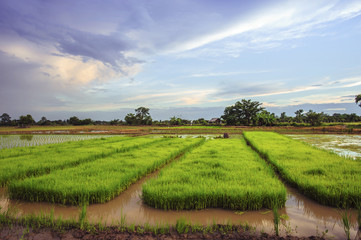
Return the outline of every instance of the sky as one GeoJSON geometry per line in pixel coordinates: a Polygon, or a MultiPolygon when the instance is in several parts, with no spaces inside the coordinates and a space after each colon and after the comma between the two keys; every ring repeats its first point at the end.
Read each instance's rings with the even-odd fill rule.
{"type": "Polygon", "coordinates": [[[167,120],[174,116],[189,119],[220,117],[226,107],[244,99],[261,102],[266,110],[278,114],[285,111],[290,117],[299,109],[329,113],[355,113],[361,116],[361,108],[355,104],[355,95],[361,94],[361,0],[311,0],[291,1],[256,0],[252,1],[238,0],[220,1],[216,0],[63,0],[0,0],[0,114],[7,113],[14,119],[22,115],[30,114],[37,120],[44,116],[51,120],[64,119],[75,116],[97,120],[123,119],[126,114],[141,106],[149,108],[152,119],[167,120]]]}

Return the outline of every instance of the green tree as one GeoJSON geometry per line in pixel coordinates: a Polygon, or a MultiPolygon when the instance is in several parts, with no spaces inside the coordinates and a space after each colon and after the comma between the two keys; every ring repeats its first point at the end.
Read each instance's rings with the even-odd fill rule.
{"type": "Polygon", "coordinates": [[[30,114],[29,114],[25,116],[21,115],[23,116],[20,116],[19,121],[19,123],[22,127],[31,125],[35,123],[34,119],[33,118],[30,114]]]}
{"type": "Polygon", "coordinates": [[[11,125],[11,116],[10,118],[9,114],[5,113],[3,113],[0,117],[1,120],[0,123],[2,126],[7,126],[11,125]]]}
{"type": "Polygon", "coordinates": [[[323,118],[324,115],[322,111],[322,113],[317,113],[311,110],[308,110],[310,111],[306,113],[306,117],[305,118],[306,122],[311,124],[311,126],[317,126],[321,125],[323,118]]]}
{"type": "Polygon", "coordinates": [[[262,126],[274,126],[276,121],[276,117],[275,117],[274,113],[271,113],[265,110],[263,110],[263,111],[257,114],[257,125],[262,126]]]}
{"type": "Polygon", "coordinates": [[[135,109],[137,121],[142,125],[151,125],[152,123],[152,119],[149,113],[150,108],[140,107],[136,109],[135,109]]]}
{"type": "Polygon", "coordinates": [[[140,108],[135,109],[136,114],[131,113],[127,114],[124,119],[128,125],[151,125],[152,123],[152,119],[149,113],[149,108],[142,107],[138,107],[140,108]]]}
{"type": "Polygon", "coordinates": [[[47,118],[43,116],[37,123],[39,125],[50,125],[51,122],[48,120],[47,119],[47,118]]]}
{"type": "Polygon", "coordinates": [[[296,111],[295,114],[296,115],[294,119],[294,121],[298,123],[302,123],[304,119],[304,115],[303,114],[304,110],[302,109],[300,109],[296,111]]]}
{"type": "Polygon", "coordinates": [[[178,118],[174,116],[171,118],[170,119],[169,124],[172,125],[182,125],[182,119],[180,118],[178,118]]]}
{"type": "Polygon", "coordinates": [[[128,113],[125,117],[124,119],[127,124],[130,125],[136,125],[139,123],[137,123],[135,114],[131,113],[128,113]]]}
{"type": "Polygon", "coordinates": [[[74,125],[81,125],[81,121],[78,117],[74,116],[72,117],[70,117],[68,121],[69,124],[74,125]]]}
{"type": "Polygon", "coordinates": [[[361,94],[355,96],[355,101],[357,105],[359,103],[360,108],[361,106],[361,94]]]}
{"type": "Polygon", "coordinates": [[[254,101],[242,99],[241,102],[238,101],[233,105],[225,108],[224,113],[224,115],[222,115],[222,119],[225,121],[226,125],[244,125],[248,126],[252,124],[256,124],[257,120],[257,113],[261,112],[264,108],[260,107],[261,103],[257,102],[259,101],[254,101]]]}

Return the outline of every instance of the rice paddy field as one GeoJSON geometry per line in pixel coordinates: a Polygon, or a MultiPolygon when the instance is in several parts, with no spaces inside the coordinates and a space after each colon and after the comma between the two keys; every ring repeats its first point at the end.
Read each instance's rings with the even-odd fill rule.
{"type": "MultiPolygon", "coordinates": [[[[260,231],[273,232],[273,217],[271,209],[275,204],[279,208],[285,235],[309,236],[329,232],[338,240],[344,237],[342,221],[340,213],[341,209],[356,208],[361,201],[361,163],[359,159],[341,156],[327,150],[323,150],[311,145],[320,142],[317,135],[297,135],[287,136],[271,132],[252,131],[241,134],[230,134],[230,139],[222,139],[223,134],[206,132],[203,138],[196,134],[166,135],[153,135],[135,137],[123,136],[102,136],[96,135],[82,139],[74,135],[74,141],[48,141],[46,145],[36,144],[0,149],[0,210],[18,208],[21,214],[55,211],[55,215],[66,216],[73,219],[79,216],[79,205],[88,205],[88,218],[95,223],[103,221],[110,225],[124,218],[131,224],[159,224],[162,220],[174,225],[181,217],[194,224],[203,224],[218,223],[222,224],[248,222],[257,225],[260,231]],[[307,137],[317,139],[313,142],[303,143],[307,137]]],[[[356,210],[351,210],[351,235],[355,236],[357,231],[356,210]]],[[[32,136],[28,135],[20,141],[31,141],[37,137],[52,138],[51,135],[32,136]]],[[[353,143],[352,148],[357,149],[359,136],[349,136],[353,143]]],[[[339,141],[340,137],[328,135],[332,141],[339,141]]],[[[68,135],[58,135],[64,139],[68,135]]]]}
{"type": "Polygon", "coordinates": [[[70,142],[63,143],[59,145],[46,145],[29,149],[19,153],[15,149],[3,150],[0,156],[0,169],[1,173],[0,178],[0,185],[3,186],[8,184],[12,180],[25,178],[30,176],[34,176],[46,174],[54,170],[78,165],[81,163],[89,162],[112,155],[118,152],[122,152],[127,150],[152,141],[151,139],[143,138],[138,139],[132,138],[117,137],[115,138],[104,138],[70,143],[70,142]]]}
{"type": "Polygon", "coordinates": [[[109,137],[109,135],[0,135],[0,149],[7,149],[19,147],[23,147],[36,146],[48,144],[56,144],[71,141],[77,141],[109,137]]]}
{"type": "MultiPolygon", "coordinates": [[[[108,201],[112,199],[123,191],[132,183],[142,177],[158,168],[195,145],[201,143],[205,139],[191,139],[185,140],[178,138],[150,139],[143,138],[134,139],[139,145],[145,141],[151,141],[149,144],[141,146],[133,150],[115,154],[71,168],[55,171],[43,176],[29,178],[19,181],[15,181],[10,184],[8,190],[11,198],[33,201],[43,201],[75,205],[79,205],[85,203],[100,203],[108,201]]],[[[131,140],[125,141],[128,144],[131,140]]]]}
{"type": "Polygon", "coordinates": [[[308,196],[320,203],[326,205],[343,208],[360,206],[361,201],[361,166],[360,161],[356,161],[350,158],[345,158],[329,151],[318,149],[307,144],[276,133],[268,132],[245,132],[244,137],[250,145],[266,159],[270,162],[279,173],[282,178],[308,196]]]}
{"type": "Polygon", "coordinates": [[[336,153],[342,156],[351,158],[361,160],[361,135],[338,135],[332,134],[334,135],[324,134],[291,134],[286,136],[288,136],[294,139],[300,140],[310,144],[319,148],[325,149],[336,153]]]}
{"type": "Polygon", "coordinates": [[[246,145],[245,141],[240,139],[215,139],[209,141],[200,147],[186,154],[186,156],[163,170],[158,178],[150,180],[143,187],[143,199],[147,204],[156,208],[180,210],[189,209],[202,209],[212,207],[241,210],[255,210],[263,208],[271,208],[275,204],[283,207],[286,200],[286,190],[282,183],[278,180],[274,173],[254,151],[246,145]]]}

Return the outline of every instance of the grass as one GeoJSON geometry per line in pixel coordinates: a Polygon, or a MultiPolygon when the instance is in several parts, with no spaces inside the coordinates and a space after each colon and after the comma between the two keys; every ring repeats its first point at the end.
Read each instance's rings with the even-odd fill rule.
{"type": "Polygon", "coordinates": [[[281,177],[289,183],[297,188],[304,194],[322,204],[342,208],[355,207],[355,202],[361,202],[361,166],[359,162],[354,160],[338,156],[337,154],[324,150],[318,149],[307,144],[276,133],[268,132],[244,132],[244,136],[248,143],[268,161],[272,164],[281,177]]]}
{"type": "MultiPolygon", "coordinates": [[[[128,225],[120,223],[117,225],[107,226],[99,222],[95,224],[89,223],[86,219],[87,211],[85,207],[82,207],[79,214],[78,220],[73,219],[69,220],[65,220],[60,217],[55,219],[53,214],[44,214],[42,213],[38,215],[33,214],[20,217],[15,217],[15,215],[0,211],[0,234],[2,227],[8,227],[11,229],[17,226],[21,226],[24,228],[22,237],[26,237],[27,234],[31,232],[36,234],[41,229],[50,229],[51,233],[59,233],[63,234],[67,231],[72,231],[73,229],[77,232],[81,231],[84,235],[91,234],[91,237],[103,238],[105,233],[109,238],[109,232],[114,238],[115,234],[120,234],[117,236],[122,237],[121,233],[126,233],[125,237],[136,238],[152,235],[158,236],[167,234],[167,237],[176,238],[184,237],[184,233],[191,234],[198,233],[197,238],[202,234],[214,238],[219,238],[219,234],[229,234],[233,240],[235,233],[236,235],[244,233],[245,237],[249,237],[253,238],[257,235],[253,235],[252,228],[247,223],[243,224],[235,225],[228,224],[224,225],[216,224],[205,226],[187,223],[185,219],[178,219],[176,225],[172,226],[167,223],[151,225],[146,223],[144,226],[128,225]],[[175,231],[179,234],[175,236],[175,231]]],[[[36,237],[38,235],[32,235],[36,237]]]]}
{"type": "Polygon", "coordinates": [[[276,236],[279,236],[279,227],[280,219],[280,215],[278,211],[278,207],[277,204],[274,204],[272,208],[273,214],[274,229],[275,231],[276,236]]]}
{"type": "Polygon", "coordinates": [[[102,203],[110,200],[117,196],[131,184],[147,174],[155,170],[174,158],[188,150],[197,144],[205,140],[201,138],[195,139],[165,138],[156,140],[140,138],[136,138],[133,144],[147,140],[148,144],[137,148],[133,148],[132,151],[122,152],[103,157],[91,162],[86,163],[73,167],[51,172],[50,174],[42,176],[29,178],[19,181],[11,182],[8,187],[9,196],[13,199],[20,199],[30,201],[42,201],[72,205],[79,205],[95,203],[102,203]]]}
{"type": "Polygon", "coordinates": [[[272,202],[277,202],[279,206],[283,206],[286,200],[286,190],[282,183],[277,179],[272,171],[242,139],[216,139],[209,140],[204,144],[188,153],[181,159],[162,170],[158,178],[149,180],[143,187],[143,200],[149,205],[156,208],[165,209],[201,209],[211,207],[218,207],[239,210],[253,210],[272,207],[272,202]]]}
{"type": "Polygon", "coordinates": [[[108,138],[90,140],[75,142],[69,142],[56,145],[52,145],[33,147],[28,150],[23,148],[6,150],[1,154],[0,163],[0,186],[6,185],[11,181],[17,179],[22,179],[31,176],[37,176],[45,174],[58,169],[77,165],[81,163],[92,161],[120,152],[123,152],[137,146],[157,140],[146,138],[139,138],[114,137],[108,138]]]}

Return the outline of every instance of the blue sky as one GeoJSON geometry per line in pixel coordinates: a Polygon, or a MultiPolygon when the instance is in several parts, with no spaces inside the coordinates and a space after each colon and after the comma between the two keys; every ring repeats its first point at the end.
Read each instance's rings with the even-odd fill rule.
{"type": "Polygon", "coordinates": [[[153,118],[165,120],[173,116],[191,119],[219,117],[225,108],[244,98],[261,102],[267,110],[279,114],[284,111],[291,116],[298,109],[322,111],[328,113],[361,113],[361,109],[354,102],[355,95],[361,93],[361,1],[253,1],[167,0],[107,1],[85,0],[71,1],[1,0],[0,8],[0,111],[8,113],[14,118],[28,113],[39,119],[42,115],[52,119],[65,119],[74,115],[102,120],[123,119],[125,115],[140,106],[148,107],[153,118]]]}

